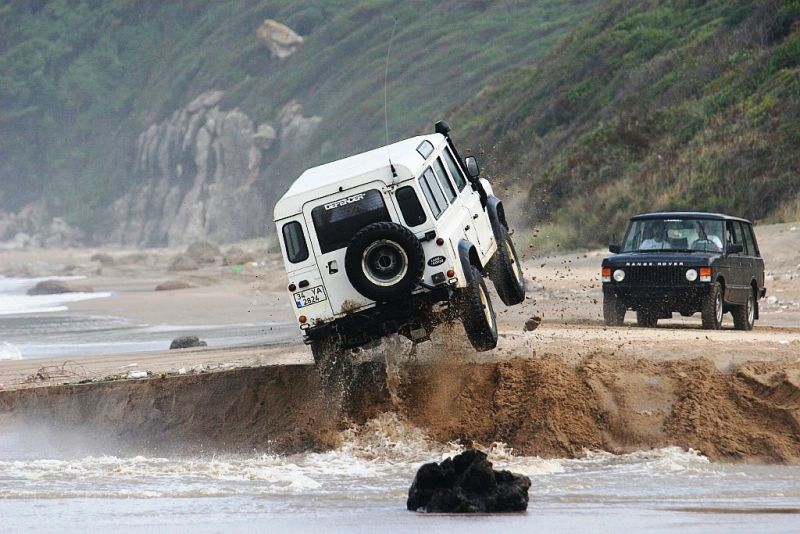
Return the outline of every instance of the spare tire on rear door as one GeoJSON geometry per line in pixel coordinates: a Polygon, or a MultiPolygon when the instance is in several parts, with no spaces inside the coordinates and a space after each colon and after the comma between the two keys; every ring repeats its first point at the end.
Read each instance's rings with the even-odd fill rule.
{"type": "Polygon", "coordinates": [[[361,295],[378,302],[386,302],[407,297],[416,286],[424,272],[424,253],[418,238],[404,226],[391,222],[376,222],[365,227],[356,233],[348,245],[345,257],[345,270],[352,285],[361,295]]]}

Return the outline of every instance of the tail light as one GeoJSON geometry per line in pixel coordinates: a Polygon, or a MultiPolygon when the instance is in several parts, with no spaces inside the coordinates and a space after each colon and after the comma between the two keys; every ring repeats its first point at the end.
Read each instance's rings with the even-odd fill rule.
{"type": "Polygon", "coordinates": [[[606,268],[602,268],[601,274],[602,276],[602,282],[610,282],[611,280],[612,269],[608,267],[604,267],[606,268]]]}

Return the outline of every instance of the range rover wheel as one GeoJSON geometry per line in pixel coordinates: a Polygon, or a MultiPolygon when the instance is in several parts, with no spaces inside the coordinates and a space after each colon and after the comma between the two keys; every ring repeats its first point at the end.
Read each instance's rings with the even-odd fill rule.
{"type": "Polygon", "coordinates": [[[604,295],[603,304],[603,315],[604,321],[607,326],[620,326],[624,323],[624,319],[626,312],[626,308],[623,302],[615,295],[604,295]]]}
{"type": "Polygon", "coordinates": [[[750,290],[747,301],[745,305],[737,306],[732,309],[732,313],[735,329],[748,331],[753,329],[755,318],[755,300],[754,291],[750,290]]]}
{"type": "Polygon", "coordinates": [[[719,282],[715,282],[708,293],[703,300],[701,312],[702,322],[703,328],[716,330],[721,328],[723,312],[723,293],[722,288],[719,282]]]}
{"type": "Polygon", "coordinates": [[[658,318],[654,312],[645,310],[645,311],[636,311],[637,325],[643,327],[653,328],[657,326],[658,318]]]}
{"type": "Polygon", "coordinates": [[[376,222],[363,228],[354,235],[347,248],[345,258],[345,270],[352,285],[362,295],[377,302],[385,302],[408,296],[422,277],[424,269],[424,253],[418,238],[409,230],[403,226],[392,222],[376,222]]]}
{"type": "Polygon", "coordinates": [[[498,248],[489,263],[488,268],[489,277],[492,281],[500,298],[505,305],[509,306],[518,304],[524,301],[525,297],[524,280],[522,266],[510,236],[503,226],[502,239],[498,239],[498,248]]]}
{"type": "Polygon", "coordinates": [[[480,272],[476,267],[471,266],[472,280],[466,288],[462,289],[459,298],[459,307],[462,322],[469,340],[475,350],[479,352],[491,350],[496,347],[498,338],[496,318],[489,294],[480,272]]]}

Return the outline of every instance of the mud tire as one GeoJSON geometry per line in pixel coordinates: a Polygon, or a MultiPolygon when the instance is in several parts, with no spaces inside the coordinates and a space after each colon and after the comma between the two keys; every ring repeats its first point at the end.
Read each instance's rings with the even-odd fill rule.
{"type": "Polygon", "coordinates": [[[704,298],[701,309],[702,327],[705,329],[717,330],[721,328],[723,309],[723,293],[722,288],[719,282],[714,282],[709,292],[704,298]]]}
{"type": "Polygon", "coordinates": [[[476,267],[471,266],[472,278],[467,287],[460,291],[458,304],[462,322],[468,339],[475,350],[479,352],[487,351],[496,347],[498,339],[497,323],[490,296],[480,271],[476,267]]]}
{"type": "Polygon", "coordinates": [[[739,330],[748,331],[753,329],[755,320],[756,302],[754,292],[751,287],[746,304],[738,306],[736,306],[731,310],[734,323],[734,329],[739,330]]]}
{"type": "Polygon", "coordinates": [[[649,311],[636,311],[636,318],[638,327],[655,328],[657,325],[658,319],[657,315],[653,312],[649,311]]]}
{"type": "Polygon", "coordinates": [[[603,302],[603,316],[605,325],[610,326],[619,326],[623,325],[626,312],[626,308],[623,302],[615,295],[604,295],[603,302]]]}
{"type": "Polygon", "coordinates": [[[363,296],[377,302],[388,302],[408,297],[422,277],[424,270],[424,252],[418,238],[408,228],[393,222],[378,222],[365,226],[354,235],[347,247],[345,258],[345,269],[352,286],[363,296]],[[387,267],[387,279],[385,283],[376,283],[377,277],[372,273],[364,272],[370,263],[371,251],[383,246],[388,253],[385,257],[397,262],[400,267],[396,282],[390,276],[395,266],[387,267]]]}
{"type": "Polygon", "coordinates": [[[519,304],[525,300],[524,278],[520,261],[510,236],[505,227],[502,227],[502,235],[498,240],[498,248],[488,264],[488,273],[502,302],[507,306],[519,304]]]}

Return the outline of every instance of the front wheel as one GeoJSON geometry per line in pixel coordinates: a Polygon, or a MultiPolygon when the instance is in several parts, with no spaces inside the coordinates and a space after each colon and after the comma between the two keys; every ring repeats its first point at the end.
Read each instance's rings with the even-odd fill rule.
{"type": "Polygon", "coordinates": [[[754,291],[751,289],[748,296],[747,302],[743,305],[733,308],[732,313],[735,329],[748,331],[753,329],[755,318],[755,300],[754,291]]]}
{"type": "Polygon", "coordinates": [[[498,239],[498,246],[497,250],[491,259],[488,266],[489,277],[492,281],[501,300],[506,306],[517,305],[525,300],[524,277],[521,263],[510,236],[503,226],[501,239],[498,239]]]}
{"type": "Polygon", "coordinates": [[[496,318],[489,294],[480,272],[476,267],[471,266],[471,280],[466,288],[461,290],[460,301],[460,306],[461,319],[470,342],[476,351],[481,352],[490,350],[496,347],[498,339],[496,318]]]}
{"type": "Polygon", "coordinates": [[[723,312],[723,293],[722,288],[719,282],[715,282],[708,293],[703,300],[701,312],[702,322],[702,328],[716,330],[721,328],[723,312]]]}
{"type": "Polygon", "coordinates": [[[608,326],[622,326],[626,312],[625,304],[615,295],[604,295],[603,304],[603,311],[604,323],[608,326]]]}

